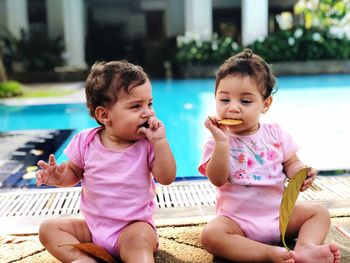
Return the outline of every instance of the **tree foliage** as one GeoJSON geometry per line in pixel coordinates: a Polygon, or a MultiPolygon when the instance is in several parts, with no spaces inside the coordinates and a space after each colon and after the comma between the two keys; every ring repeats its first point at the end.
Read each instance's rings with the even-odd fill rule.
{"type": "Polygon", "coordinates": [[[302,18],[299,24],[303,24],[306,29],[311,29],[309,28],[316,27],[326,29],[334,26],[338,27],[348,25],[350,24],[350,0],[299,0],[294,7],[294,14],[302,18]]]}

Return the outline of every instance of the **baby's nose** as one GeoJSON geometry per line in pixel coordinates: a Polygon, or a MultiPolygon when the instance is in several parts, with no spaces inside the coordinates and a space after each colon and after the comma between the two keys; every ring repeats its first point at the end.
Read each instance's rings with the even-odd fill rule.
{"type": "Polygon", "coordinates": [[[233,112],[237,113],[240,112],[240,108],[238,104],[232,104],[230,107],[230,111],[233,112]]]}
{"type": "Polygon", "coordinates": [[[151,109],[147,108],[146,109],[145,108],[142,114],[142,115],[144,118],[148,118],[152,116],[153,111],[151,109]]]}

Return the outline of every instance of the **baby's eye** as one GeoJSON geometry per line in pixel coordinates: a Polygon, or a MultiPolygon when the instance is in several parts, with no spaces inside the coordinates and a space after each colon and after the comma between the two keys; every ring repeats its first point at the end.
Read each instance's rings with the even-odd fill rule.
{"type": "Polygon", "coordinates": [[[230,100],[228,99],[220,99],[221,102],[226,103],[230,102],[230,100]]]}
{"type": "Polygon", "coordinates": [[[140,104],[135,104],[130,107],[132,109],[136,109],[140,108],[140,104]]]}
{"type": "Polygon", "coordinates": [[[147,105],[149,106],[147,107],[152,108],[153,104],[153,102],[152,102],[147,105]]]}
{"type": "Polygon", "coordinates": [[[242,99],[241,102],[243,104],[249,104],[253,101],[246,99],[242,99]]]}

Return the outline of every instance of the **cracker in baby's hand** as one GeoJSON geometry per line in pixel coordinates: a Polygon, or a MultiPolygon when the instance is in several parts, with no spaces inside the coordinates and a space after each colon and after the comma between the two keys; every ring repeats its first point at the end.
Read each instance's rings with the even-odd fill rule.
{"type": "Polygon", "coordinates": [[[243,123],[243,121],[238,119],[229,119],[215,120],[209,116],[207,117],[213,122],[215,122],[219,124],[228,125],[237,125],[243,123]]]}

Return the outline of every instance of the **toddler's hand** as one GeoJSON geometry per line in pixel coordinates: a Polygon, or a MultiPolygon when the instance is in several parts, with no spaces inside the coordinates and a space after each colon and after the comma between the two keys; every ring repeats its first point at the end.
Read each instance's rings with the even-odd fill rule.
{"type": "Polygon", "coordinates": [[[315,179],[317,175],[317,170],[316,170],[312,168],[311,168],[301,188],[301,191],[304,191],[311,187],[313,182],[315,179]]]}
{"type": "Polygon", "coordinates": [[[148,123],[149,127],[148,128],[144,127],[139,128],[138,133],[140,134],[144,134],[150,142],[154,142],[157,140],[163,139],[167,137],[166,136],[165,127],[161,121],[154,116],[152,116],[148,119],[148,123]]]}
{"type": "Polygon", "coordinates": [[[226,131],[220,128],[225,126],[223,125],[221,125],[216,122],[213,122],[211,119],[212,119],[215,121],[216,117],[212,117],[210,118],[208,117],[205,122],[205,127],[210,131],[216,142],[221,141],[228,141],[229,137],[229,136],[226,131]]]}
{"type": "Polygon", "coordinates": [[[56,164],[56,162],[55,158],[53,154],[50,154],[49,159],[49,163],[47,163],[41,160],[37,162],[38,166],[42,169],[36,172],[36,184],[39,188],[42,184],[56,186],[54,185],[58,185],[61,180],[62,180],[64,171],[67,163],[63,163],[59,165],[56,164]]]}

